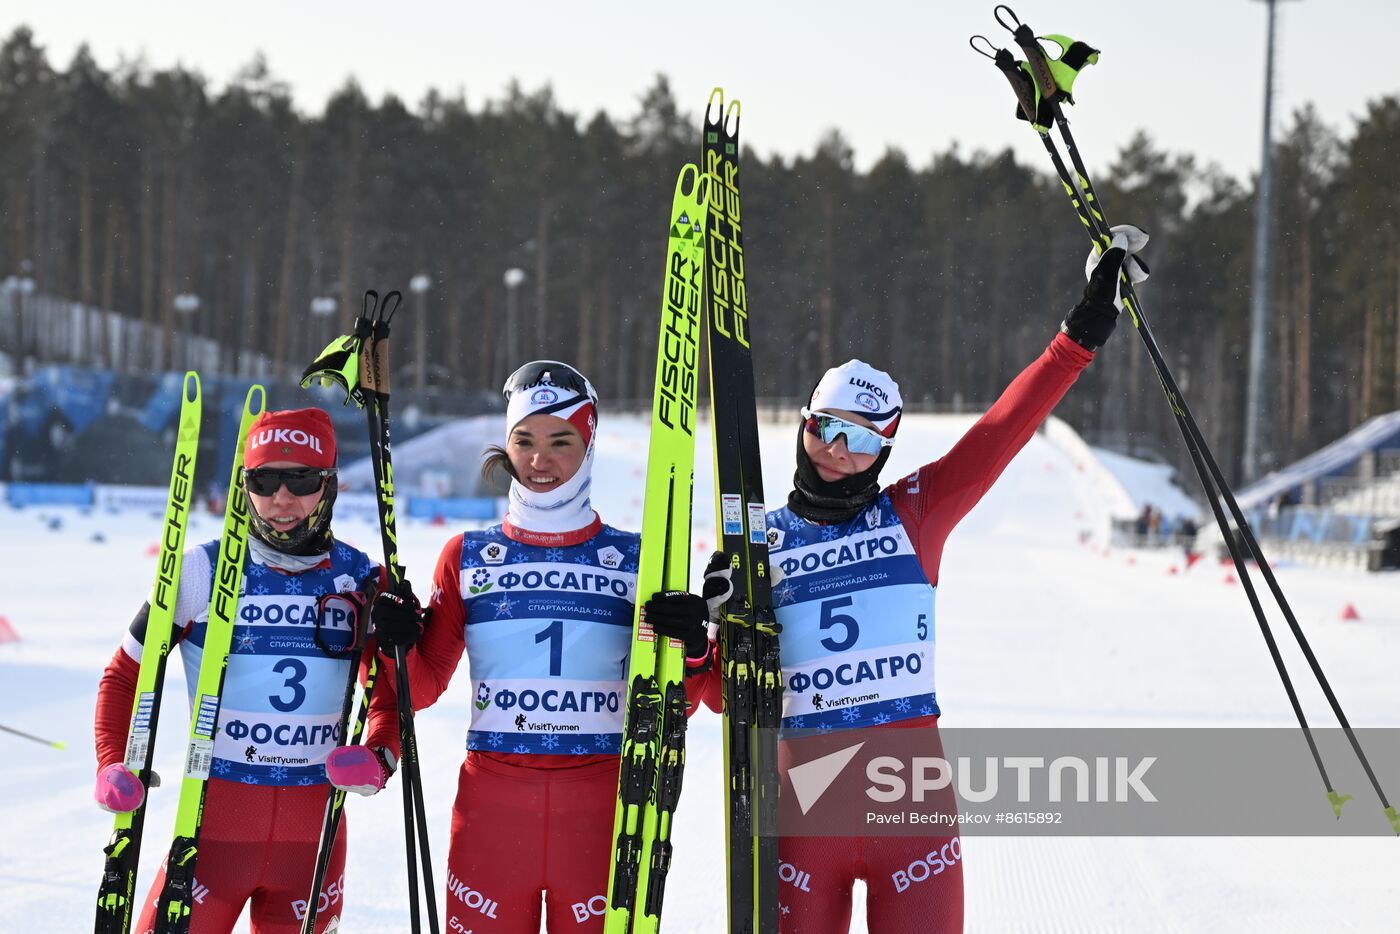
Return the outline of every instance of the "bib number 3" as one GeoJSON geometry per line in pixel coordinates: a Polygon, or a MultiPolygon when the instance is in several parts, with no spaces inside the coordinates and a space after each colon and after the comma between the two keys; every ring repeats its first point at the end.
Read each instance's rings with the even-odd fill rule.
{"type": "Polygon", "coordinates": [[[269,701],[274,708],[281,712],[291,712],[300,708],[306,697],[307,692],[302,682],[307,674],[307,667],[301,660],[293,658],[283,658],[271,669],[278,674],[288,674],[283,689],[290,688],[292,695],[290,700],[284,700],[281,694],[269,695],[269,701]]]}

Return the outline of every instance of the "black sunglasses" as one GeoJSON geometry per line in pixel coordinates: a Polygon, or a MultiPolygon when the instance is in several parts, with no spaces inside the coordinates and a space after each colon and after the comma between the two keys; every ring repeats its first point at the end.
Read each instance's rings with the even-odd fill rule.
{"type": "Polygon", "coordinates": [[[263,467],[243,470],[244,483],[249,492],[262,496],[274,496],[281,486],[285,485],[291,494],[297,496],[310,495],[321,488],[326,478],[336,475],[336,469],[320,469],[308,467],[282,468],[263,467]]]}

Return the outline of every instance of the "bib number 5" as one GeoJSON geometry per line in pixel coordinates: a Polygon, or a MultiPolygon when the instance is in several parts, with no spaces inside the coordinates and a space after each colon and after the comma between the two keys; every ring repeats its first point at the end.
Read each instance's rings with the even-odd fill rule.
{"type": "Polygon", "coordinates": [[[821,640],[821,645],[829,651],[838,652],[851,648],[859,639],[859,624],[853,616],[837,613],[836,610],[851,606],[854,602],[851,596],[823,601],[821,605],[820,629],[826,631],[839,626],[841,630],[840,637],[833,635],[821,640]]]}

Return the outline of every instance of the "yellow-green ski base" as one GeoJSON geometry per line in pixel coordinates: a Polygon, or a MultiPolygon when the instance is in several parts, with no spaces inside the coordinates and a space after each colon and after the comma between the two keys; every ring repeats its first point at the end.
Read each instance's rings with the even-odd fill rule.
{"type": "MultiPolygon", "coordinates": [[[[188,514],[192,502],[202,415],[202,391],[198,374],[192,371],[185,374],[178,428],[156,574],[151,593],[141,659],[123,763],[147,786],[166,666],[172,637],[174,608],[182,566],[188,514]]],[[[133,812],[116,814],[98,894],[95,930],[99,934],[128,934],[133,918],[135,888],[146,801],[133,812]]]]}
{"type": "Polygon", "coordinates": [[[678,778],[683,759],[684,701],[684,648],[677,640],[657,640],[641,609],[648,596],[663,589],[687,589],[693,476],[704,236],[708,188],[695,164],[687,164],[678,177],[672,206],[651,432],[633,634],[614,833],[615,848],[607,892],[609,900],[604,929],[611,934],[657,931],[660,899],[669,857],[670,818],[657,808],[658,793],[665,801],[669,789],[659,778],[668,765],[678,778]],[[679,688],[681,709],[678,730],[675,723],[675,688],[679,688]],[[663,742],[668,721],[677,740],[663,742]]]}
{"type": "Polygon", "coordinates": [[[266,392],[260,384],[249,388],[243,409],[229,483],[225,517],[216,565],[199,675],[197,679],[171,853],[167,865],[166,885],[159,901],[156,916],[156,934],[181,934],[189,928],[189,893],[192,889],[198,840],[219,717],[219,706],[243,575],[248,532],[248,506],[241,481],[244,446],[253,421],[266,407],[266,392]]]}

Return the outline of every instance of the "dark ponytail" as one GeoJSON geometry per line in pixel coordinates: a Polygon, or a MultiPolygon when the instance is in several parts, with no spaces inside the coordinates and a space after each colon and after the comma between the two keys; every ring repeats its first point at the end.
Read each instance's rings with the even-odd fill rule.
{"type": "Polygon", "coordinates": [[[481,476],[483,480],[492,485],[502,482],[499,474],[503,473],[511,479],[519,479],[515,469],[505,449],[498,445],[489,445],[483,452],[482,457],[481,476]]]}

